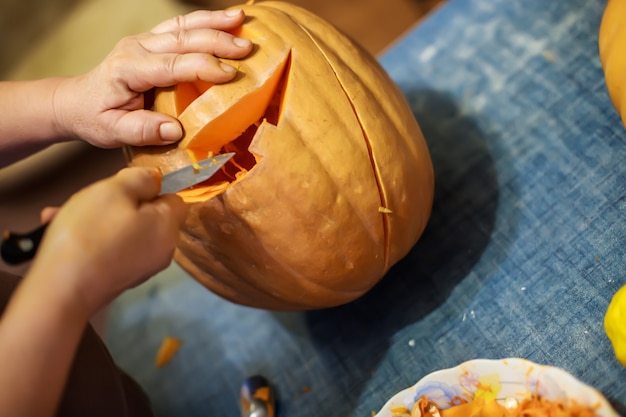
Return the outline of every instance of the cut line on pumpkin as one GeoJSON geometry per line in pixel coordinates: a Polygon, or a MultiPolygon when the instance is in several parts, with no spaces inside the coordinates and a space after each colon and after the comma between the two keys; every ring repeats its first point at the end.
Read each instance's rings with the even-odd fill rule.
{"type": "MultiPolygon", "coordinates": [[[[346,98],[352,108],[353,112],[361,130],[367,148],[371,166],[378,190],[380,199],[380,207],[388,207],[388,202],[386,201],[381,179],[376,166],[376,162],[373,154],[371,142],[364,127],[358,112],[354,105],[352,98],[346,89],[341,79],[336,70],[333,66],[332,61],[326,53],[324,48],[319,43],[316,36],[310,32],[307,28],[300,24],[295,18],[291,17],[292,19],[303,31],[311,40],[325,58],[346,98]]],[[[389,232],[390,226],[389,213],[380,211],[383,228],[384,243],[383,252],[383,256],[385,268],[387,270],[389,261],[390,241],[389,232]]]]}

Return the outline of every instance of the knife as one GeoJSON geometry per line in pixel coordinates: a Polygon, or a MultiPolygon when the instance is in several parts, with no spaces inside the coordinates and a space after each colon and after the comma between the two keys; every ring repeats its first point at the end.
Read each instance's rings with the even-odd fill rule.
{"type": "MultiPolygon", "coordinates": [[[[161,190],[159,194],[160,195],[178,192],[207,180],[212,176],[229,160],[234,156],[234,153],[227,153],[218,155],[169,173],[162,176],[161,190]]],[[[46,230],[49,223],[44,223],[30,232],[24,233],[17,233],[6,230],[3,234],[0,246],[0,255],[7,264],[16,265],[31,260],[34,256],[46,230]]]]}

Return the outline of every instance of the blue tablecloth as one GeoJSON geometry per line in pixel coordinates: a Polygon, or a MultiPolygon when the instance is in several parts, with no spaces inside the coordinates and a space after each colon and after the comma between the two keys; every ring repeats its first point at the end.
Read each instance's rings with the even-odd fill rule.
{"type": "Polygon", "coordinates": [[[451,0],[397,43],[380,60],[405,93],[430,145],[436,173],[436,195],[432,218],[423,237],[406,258],[394,267],[379,285],[361,299],[339,308],[300,313],[276,313],[237,306],[212,295],[174,265],[148,283],[122,296],[114,306],[108,328],[108,343],[117,362],[138,379],[152,399],[158,416],[238,416],[239,386],[244,377],[258,372],[268,377],[277,388],[279,416],[369,416],[396,392],[411,385],[427,373],[474,358],[523,357],[541,363],[560,366],[620,404],[626,403],[626,370],[617,363],[601,324],[610,298],[626,281],[626,132],[609,101],[598,57],[597,36],[604,0],[451,0]],[[181,337],[183,346],[170,365],[158,370],[152,363],[159,345],[166,335],[181,337]]]}

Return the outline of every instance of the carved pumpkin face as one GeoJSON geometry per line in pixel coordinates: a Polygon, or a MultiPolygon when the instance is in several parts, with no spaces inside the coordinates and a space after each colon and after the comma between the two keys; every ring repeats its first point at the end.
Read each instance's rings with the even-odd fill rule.
{"type": "Polygon", "coordinates": [[[605,9],[601,23],[599,35],[599,47],[600,57],[604,72],[607,88],[613,104],[621,116],[624,125],[626,125],[626,56],[623,51],[626,46],[626,2],[619,0],[610,0],[605,9]]]}
{"type": "Polygon", "coordinates": [[[422,233],[430,214],[434,187],[433,170],[427,146],[405,98],[374,59],[321,18],[288,3],[269,1],[241,7],[249,17],[238,35],[251,39],[257,48],[245,60],[230,62],[240,70],[236,80],[222,85],[184,84],[157,92],[155,110],[177,115],[185,130],[185,136],[176,147],[133,148],[126,151],[132,165],[159,166],[165,173],[213,154],[235,151],[237,156],[221,172],[206,183],[178,194],[188,203],[188,213],[175,259],[188,273],[212,291],[236,303],[269,309],[296,310],[330,307],[352,301],[373,287],[395,263],[407,254],[422,233]]]}

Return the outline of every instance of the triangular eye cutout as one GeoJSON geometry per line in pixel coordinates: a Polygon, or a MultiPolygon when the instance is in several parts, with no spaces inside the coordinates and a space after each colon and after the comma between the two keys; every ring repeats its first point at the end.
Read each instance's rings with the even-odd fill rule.
{"type": "Polygon", "coordinates": [[[257,122],[251,125],[235,140],[224,145],[219,153],[235,152],[236,157],[230,160],[233,162],[226,164],[223,171],[230,177],[230,180],[234,180],[238,172],[251,170],[258,160],[249,150],[249,146],[257,131],[259,125],[263,122],[278,126],[281,117],[285,93],[285,88],[288,82],[291,64],[291,53],[283,69],[282,74],[271,98],[264,114],[257,122]]]}
{"type": "MultiPolygon", "coordinates": [[[[278,91],[282,91],[283,79],[289,61],[290,54],[288,50],[283,59],[276,64],[271,65],[271,71],[261,77],[247,68],[242,67],[236,79],[228,83],[212,86],[185,109],[179,117],[185,130],[185,135],[179,144],[179,148],[191,150],[195,153],[210,153],[217,154],[224,145],[235,140],[252,125],[260,121],[266,113],[278,91]]],[[[278,115],[271,114],[270,118],[276,122],[278,115]]]]}
{"type": "MultiPolygon", "coordinates": [[[[258,158],[249,151],[250,145],[261,123],[269,123],[275,126],[278,125],[282,114],[285,89],[289,79],[289,73],[291,66],[291,54],[289,54],[276,72],[264,85],[261,89],[268,96],[263,100],[267,103],[262,114],[235,139],[224,144],[215,154],[220,153],[234,152],[235,156],[216,174],[210,179],[189,190],[179,193],[187,202],[201,201],[209,195],[221,192],[231,183],[241,178],[257,164],[258,158]]],[[[211,155],[211,151],[191,146],[185,150],[196,160],[201,160],[211,155]]]]}

